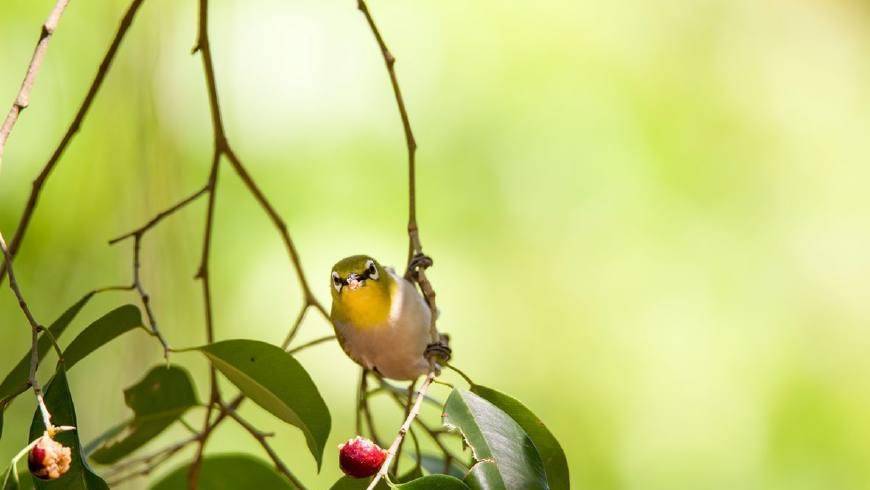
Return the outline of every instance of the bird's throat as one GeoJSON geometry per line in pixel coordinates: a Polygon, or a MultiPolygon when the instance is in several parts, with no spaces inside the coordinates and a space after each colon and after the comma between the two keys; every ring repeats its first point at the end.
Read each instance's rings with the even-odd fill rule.
{"type": "Polygon", "coordinates": [[[341,314],[352,324],[358,328],[363,329],[375,328],[386,324],[390,314],[391,306],[390,289],[386,284],[371,283],[354,290],[348,290],[342,293],[340,298],[341,314]]]}

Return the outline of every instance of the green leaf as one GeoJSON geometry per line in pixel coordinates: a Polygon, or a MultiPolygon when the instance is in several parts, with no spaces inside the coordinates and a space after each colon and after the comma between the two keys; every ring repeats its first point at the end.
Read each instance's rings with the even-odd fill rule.
{"type": "Polygon", "coordinates": [[[152,369],[140,382],[125,390],[124,394],[126,404],[134,411],[134,418],[128,425],[121,439],[107,443],[93,453],[91,457],[94,462],[102,464],[111,464],[143,446],[180,418],[188,409],[198,404],[192,381],[186,370],[177,366],[159,366],[152,369]]]}
{"type": "MultiPolygon", "coordinates": [[[[294,486],[267,464],[250,456],[238,454],[219,455],[207,456],[203,459],[199,480],[199,490],[231,490],[244,489],[271,490],[294,489],[294,486]]],[[[185,465],[175,470],[151,487],[151,490],[188,490],[187,477],[189,466],[185,465]]]]}
{"type": "Polygon", "coordinates": [[[465,481],[473,488],[520,489],[528,490],[549,488],[540,455],[528,435],[510,416],[488,401],[469,391],[454,389],[448,398],[444,408],[444,422],[450,427],[458,429],[472,450],[476,463],[465,481]]]}
{"type": "MultiPolygon", "coordinates": [[[[5,409],[12,399],[29,388],[28,382],[31,354],[30,348],[25,355],[0,384],[0,410],[5,409]]],[[[74,318],[91,298],[94,293],[89,293],[69,308],[49,326],[49,330],[55,338],[59,338],[74,318]]],[[[37,344],[37,350],[41,360],[51,347],[51,339],[46,335],[42,335],[37,344]]],[[[2,417],[0,417],[0,434],[2,434],[2,417]]]]}
{"type": "MultiPolygon", "coordinates": [[[[355,478],[348,476],[342,476],[337,482],[333,483],[329,490],[366,490],[371,482],[372,478],[355,478]]],[[[415,467],[397,479],[400,482],[408,482],[415,481],[423,477],[419,468],[415,467]]],[[[391,488],[383,478],[375,486],[375,490],[388,490],[391,488]]],[[[439,487],[405,487],[406,483],[402,483],[397,488],[441,488],[439,487]]],[[[464,485],[457,488],[469,488],[464,485]]],[[[455,487],[444,487],[448,490],[455,487]]]]}
{"type": "MultiPolygon", "coordinates": [[[[83,456],[77,430],[59,433],[54,439],[71,449],[72,459],[69,471],[57,480],[45,481],[33,478],[35,489],[94,490],[108,490],[108,485],[90,469],[83,456]]],[[[78,427],[73,401],[70,393],[65,371],[59,366],[54,378],[50,381],[45,392],[45,403],[52,416],[52,423],[59,426],[64,425],[78,427]]],[[[43,435],[45,429],[40,411],[37,407],[30,429],[30,441],[34,440],[43,435]]]]}
{"type": "Polygon", "coordinates": [[[431,475],[415,479],[409,482],[396,485],[394,488],[409,490],[469,490],[469,488],[463,481],[448,475],[431,475]]]}
{"type": "Polygon", "coordinates": [[[241,390],[243,394],[282,420],[303,430],[308,446],[315,458],[320,469],[324,448],[330,431],[331,421],[328,409],[316,386],[302,365],[292,356],[280,348],[267,343],[250,340],[228,340],[197,348],[209,358],[213,365],[241,390]]]}
{"type": "Polygon", "coordinates": [[[432,474],[446,474],[461,479],[465,477],[465,470],[461,467],[457,465],[456,461],[452,461],[445,473],[445,460],[443,456],[438,456],[426,454],[421,455],[421,464],[425,470],[432,474]]]}
{"type": "MultiPolygon", "coordinates": [[[[366,490],[372,478],[355,478],[348,476],[343,476],[330,487],[330,490],[366,490]]],[[[375,490],[389,490],[389,487],[383,479],[376,485],[375,490]]]]}
{"type": "Polygon", "coordinates": [[[407,482],[423,477],[422,469],[415,465],[412,469],[408,471],[404,474],[399,476],[396,481],[399,483],[403,483],[407,482]]]}
{"type": "Polygon", "coordinates": [[[128,304],[115,309],[92,323],[77,336],[64,351],[64,363],[67,370],[71,369],[74,365],[106,343],[135,328],[144,328],[139,309],[135,306],[128,304]]]}
{"type": "Polygon", "coordinates": [[[551,490],[569,490],[570,486],[568,464],[564,452],[556,438],[536,415],[519,401],[509,396],[492,389],[478,385],[474,385],[469,389],[474,393],[485,399],[509,415],[526,433],[532,441],[540,454],[551,490]]]}

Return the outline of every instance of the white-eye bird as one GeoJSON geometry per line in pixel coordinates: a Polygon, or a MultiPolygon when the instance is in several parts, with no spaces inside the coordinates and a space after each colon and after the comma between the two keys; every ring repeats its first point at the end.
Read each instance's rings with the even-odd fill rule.
{"type": "Polygon", "coordinates": [[[429,364],[426,358],[427,347],[430,343],[430,329],[431,312],[424,298],[410,281],[398,275],[392,268],[384,267],[371,257],[363,255],[357,255],[340,260],[333,268],[331,276],[332,302],[331,317],[340,344],[350,358],[365,368],[378,372],[385,377],[397,380],[412,380],[428,371],[429,364]]]}

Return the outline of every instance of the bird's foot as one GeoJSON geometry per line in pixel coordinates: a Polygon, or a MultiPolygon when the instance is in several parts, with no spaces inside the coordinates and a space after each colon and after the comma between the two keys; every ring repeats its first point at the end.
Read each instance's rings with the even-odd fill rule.
{"type": "Polygon", "coordinates": [[[408,274],[416,274],[417,271],[427,269],[433,265],[433,261],[431,257],[421,253],[416,253],[411,259],[408,264],[407,271],[408,269],[408,274]]]}
{"type": "Polygon", "coordinates": [[[446,334],[441,334],[441,338],[439,341],[429,344],[424,351],[424,356],[429,359],[441,364],[448,362],[452,356],[452,350],[449,346],[449,338],[446,334]]]}

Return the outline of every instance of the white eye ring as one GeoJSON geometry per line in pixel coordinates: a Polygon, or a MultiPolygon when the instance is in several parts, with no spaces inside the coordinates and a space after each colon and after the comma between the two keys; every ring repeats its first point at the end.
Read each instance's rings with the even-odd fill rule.
{"type": "Polygon", "coordinates": [[[333,281],[333,285],[337,292],[341,292],[341,290],[343,286],[343,282],[341,278],[338,274],[337,272],[333,271],[332,274],[333,281]]]}
{"type": "Polygon", "coordinates": [[[379,273],[373,261],[374,260],[368,260],[366,264],[366,270],[368,273],[368,277],[373,280],[379,280],[379,273]]]}

